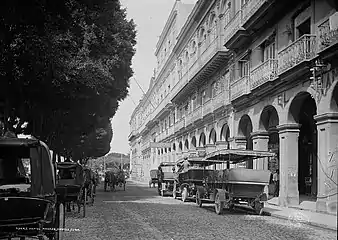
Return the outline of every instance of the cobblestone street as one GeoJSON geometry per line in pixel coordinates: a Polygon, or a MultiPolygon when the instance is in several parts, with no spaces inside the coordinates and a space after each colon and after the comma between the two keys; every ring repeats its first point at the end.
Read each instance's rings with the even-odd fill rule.
{"type": "Polygon", "coordinates": [[[268,216],[258,216],[240,211],[231,212],[225,211],[225,214],[219,216],[215,214],[213,205],[206,205],[202,208],[198,208],[194,202],[184,203],[178,200],[168,197],[163,198],[158,196],[155,188],[149,188],[145,186],[138,186],[128,181],[125,192],[118,187],[116,192],[103,192],[102,187],[99,188],[94,206],[87,206],[87,218],[82,218],[78,213],[66,213],[66,228],[73,230],[65,233],[65,239],[69,240],[122,239],[172,239],[176,240],[197,239],[270,239],[336,239],[337,233],[333,231],[317,228],[295,222],[275,218],[268,216]]]}

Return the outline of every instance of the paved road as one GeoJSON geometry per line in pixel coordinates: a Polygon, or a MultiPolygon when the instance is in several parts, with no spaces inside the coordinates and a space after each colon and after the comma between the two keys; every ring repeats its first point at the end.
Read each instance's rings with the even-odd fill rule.
{"type": "Polygon", "coordinates": [[[128,182],[126,191],[119,189],[115,192],[103,192],[102,188],[98,190],[97,198],[94,206],[87,208],[87,215],[84,219],[76,213],[67,213],[66,228],[73,230],[66,233],[65,239],[70,240],[106,240],[115,239],[119,240],[144,239],[186,240],[191,239],[219,239],[223,240],[252,239],[266,240],[275,239],[283,239],[287,240],[294,239],[300,240],[305,239],[337,239],[337,233],[333,231],[317,228],[267,216],[258,216],[238,211],[234,212],[227,212],[219,216],[215,214],[212,204],[203,208],[198,208],[195,203],[184,203],[179,200],[175,200],[170,197],[163,198],[158,196],[154,188],[150,189],[145,186],[138,186],[128,182]]]}

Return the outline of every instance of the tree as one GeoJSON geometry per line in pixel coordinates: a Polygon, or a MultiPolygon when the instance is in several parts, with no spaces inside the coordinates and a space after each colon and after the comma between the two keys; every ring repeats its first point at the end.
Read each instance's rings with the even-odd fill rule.
{"type": "Polygon", "coordinates": [[[5,127],[19,133],[32,134],[47,142],[55,152],[76,159],[86,159],[103,155],[109,151],[112,134],[110,119],[115,114],[120,102],[127,96],[129,85],[129,79],[132,75],[131,62],[134,52],[136,32],[134,22],[126,20],[126,13],[118,0],[29,0],[24,4],[13,1],[5,1],[4,6],[0,10],[0,62],[5,68],[0,70],[0,95],[5,103],[5,127]],[[29,122],[25,129],[24,122],[29,122]]]}

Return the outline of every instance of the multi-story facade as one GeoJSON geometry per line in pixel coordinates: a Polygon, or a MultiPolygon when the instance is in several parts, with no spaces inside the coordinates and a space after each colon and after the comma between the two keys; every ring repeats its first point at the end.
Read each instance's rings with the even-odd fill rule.
{"type": "MultiPolygon", "coordinates": [[[[180,157],[201,149],[207,152],[222,148],[268,150],[276,152],[278,157],[272,160],[263,159],[250,162],[243,167],[258,169],[280,170],[280,185],[279,204],[285,206],[298,205],[302,196],[309,195],[313,196],[318,211],[337,213],[338,113],[338,17],[336,1],[326,0],[291,1],[263,0],[200,0],[195,5],[179,34],[169,56],[159,68],[150,85],[149,90],[135,110],[131,118],[131,127],[130,140],[132,152],[131,165],[140,167],[144,172],[143,180],[147,180],[150,168],[154,168],[162,161],[175,161],[180,157]],[[150,142],[164,142],[171,145],[166,148],[150,148],[150,142]]],[[[162,36],[167,32],[166,27],[162,36]]]]}

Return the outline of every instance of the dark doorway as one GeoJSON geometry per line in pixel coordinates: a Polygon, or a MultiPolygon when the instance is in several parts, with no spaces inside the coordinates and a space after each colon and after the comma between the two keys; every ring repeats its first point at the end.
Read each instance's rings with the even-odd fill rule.
{"type": "Polygon", "coordinates": [[[298,143],[298,147],[299,151],[298,156],[298,180],[299,194],[312,195],[317,196],[317,128],[314,119],[314,115],[316,115],[316,104],[313,98],[308,95],[304,100],[301,106],[299,114],[299,124],[301,124],[298,143]]]}

